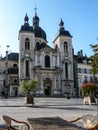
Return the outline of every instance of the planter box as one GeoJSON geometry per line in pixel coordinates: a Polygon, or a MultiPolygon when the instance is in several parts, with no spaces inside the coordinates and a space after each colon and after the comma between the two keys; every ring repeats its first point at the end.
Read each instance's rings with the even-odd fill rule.
{"type": "Polygon", "coordinates": [[[26,106],[27,104],[31,104],[34,105],[34,98],[32,96],[28,96],[26,97],[25,98],[25,102],[26,106]]]}
{"type": "Polygon", "coordinates": [[[94,96],[85,96],[83,102],[83,104],[87,104],[91,105],[92,103],[96,104],[96,101],[94,96]]]}

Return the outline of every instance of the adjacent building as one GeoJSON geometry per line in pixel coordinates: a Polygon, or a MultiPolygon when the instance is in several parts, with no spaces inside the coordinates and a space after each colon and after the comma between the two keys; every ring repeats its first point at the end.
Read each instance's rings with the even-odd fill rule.
{"type": "Polygon", "coordinates": [[[75,77],[74,75],[75,81],[75,83],[77,87],[75,88],[77,88],[78,96],[81,97],[82,95],[82,93],[80,87],[83,83],[90,82],[94,82],[98,83],[98,74],[94,75],[93,75],[92,71],[92,67],[90,65],[90,58],[89,58],[85,55],[84,57],[83,52],[81,49],[76,56],[75,54],[74,57],[75,62],[74,63],[76,62],[76,64],[74,64],[76,68],[77,71],[75,71],[75,77]]]}
{"type": "Polygon", "coordinates": [[[5,93],[10,95],[11,96],[17,96],[18,94],[19,79],[18,72],[19,67],[18,64],[19,54],[17,53],[10,53],[9,55],[7,50],[7,54],[6,52],[7,55],[4,57],[2,58],[1,56],[0,63],[0,95],[1,93],[3,97],[5,93]]]}

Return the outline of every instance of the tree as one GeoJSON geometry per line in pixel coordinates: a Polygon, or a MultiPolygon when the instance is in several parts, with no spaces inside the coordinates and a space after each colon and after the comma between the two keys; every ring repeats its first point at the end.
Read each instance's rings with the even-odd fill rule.
{"type": "Polygon", "coordinates": [[[94,83],[88,82],[83,84],[80,86],[80,88],[82,91],[84,95],[84,96],[89,95],[89,96],[93,96],[95,91],[98,90],[98,85],[94,83]]]}
{"type": "Polygon", "coordinates": [[[32,79],[30,80],[22,81],[21,85],[22,91],[26,93],[28,95],[30,95],[30,92],[34,91],[36,89],[38,82],[36,79],[32,79]]]}
{"type": "Polygon", "coordinates": [[[94,53],[94,55],[90,57],[91,61],[90,64],[92,67],[92,71],[94,75],[97,73],[98,73],[98,44],[92,45],[91,43],[90,46],[92,50],[94,53]]]}

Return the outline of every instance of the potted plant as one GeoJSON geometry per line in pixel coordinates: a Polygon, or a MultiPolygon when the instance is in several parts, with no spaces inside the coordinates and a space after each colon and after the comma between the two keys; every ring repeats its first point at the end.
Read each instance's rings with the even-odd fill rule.
{"type": "Polygon", "coordinates": [[[95,103],[95,100],[94,93],[97,89],[98,91],[98,85],[94,83],[89,82],[82,84],[80,87],[80,88],[82,91],[84,96],[84,100],[87,100],[85,101],[90,103],[88,104],[92,103],[95,103]],[[89,101],[87,101],[88,99],[89,101]]]}
{"type": "Polygon", "coordinates": [[[21,86],[22,91],[25,93],[26,93],[26,99],[25,97],[26,104],[33,104],[34,106],[34,100],[33,96],[30,95],[31,92],[34,92],[37,86],[38,81],[35,79],[30,79],[32,80],[28,80],[22,81],[21,86]]]}

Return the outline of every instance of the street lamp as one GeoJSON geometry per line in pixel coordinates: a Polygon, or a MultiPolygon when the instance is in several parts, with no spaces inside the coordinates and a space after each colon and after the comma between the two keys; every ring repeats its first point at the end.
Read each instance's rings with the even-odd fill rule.
{"type": "Polygon", "coordinates": [[[5,96],[7,96],[8,92],[7,93],[9,85],[8,72],[8,51],[9,45],[5,46],[7,47],[6,53],[6,57],[5,68],[5,96]]]}

